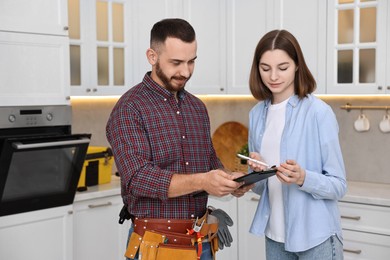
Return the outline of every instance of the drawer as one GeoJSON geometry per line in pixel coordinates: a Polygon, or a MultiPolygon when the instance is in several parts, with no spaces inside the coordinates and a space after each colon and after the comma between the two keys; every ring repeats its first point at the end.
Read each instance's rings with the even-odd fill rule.
{"type": "Polygon", "coordinates": [[[360,231],[373,233],[386,235],[390,235],[390,207],[385,207],[369,205],[343,202],[339,202],[339,205],[341,217],[342,228],[345,229],[360,231]]]}
{"type": "Polygon", "coordinates": [[[344,246],[344,259],[346,260],[355,259],[353,260],[370,259],[389,259],[390,253],[390,236],[383,235],[379,235],[355,231],[343,230],[343,234],[344,240],[343,242],[344,246]]]}

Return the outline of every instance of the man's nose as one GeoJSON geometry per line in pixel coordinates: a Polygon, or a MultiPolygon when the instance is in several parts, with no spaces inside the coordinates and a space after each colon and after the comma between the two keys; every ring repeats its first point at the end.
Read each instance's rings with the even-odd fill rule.
{"type": "Polygon", "coordinates": [[[187,78],[191,75],[193,66],[189,65],[190,64],[183,63],[180,69],[180,75],[183,77],[187,78]]]}

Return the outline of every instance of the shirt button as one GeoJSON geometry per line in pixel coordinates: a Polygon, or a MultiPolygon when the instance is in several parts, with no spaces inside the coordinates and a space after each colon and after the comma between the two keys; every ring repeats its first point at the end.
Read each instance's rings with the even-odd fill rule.
{"type": "Polygon", "coordinates": [[[167,101],[166,97],[165,99],[164,97],[164,101],[167,101]]]}
{"type": "Polygon", "coordinates": [[[189,165],[189,162],[184,163],[187,165],[189,165]]]}
{"type": "Polygon", "coordinates": [[[175,112],[179,115],[180,113],[180,111],[175,112]]]}
{"type": "Polygon", "coordinates": [[[181,137],[184,139],[187,137],[183,136],[181,137]]]}
{"type": "Polygon", "coordinates": [[[195,215],[193,214],[191,214],[191,218],[195,218],[195,215]]]}

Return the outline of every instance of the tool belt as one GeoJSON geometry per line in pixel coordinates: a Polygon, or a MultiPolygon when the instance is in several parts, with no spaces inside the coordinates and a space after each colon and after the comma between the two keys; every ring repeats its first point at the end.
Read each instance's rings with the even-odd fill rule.
{"type": "Polygon", "coordinates": [[[174,259],[187,260],[193,260],[200,259],[202,248],[202,243],[210,242],[213,255],[215,258],[215,253],[218,249],[218,240],[216,235],[218,230],[218,220],[215,216],[209,215],[207,212],[202,218],[198,219],[141,219],[135,218],[133,222],[134,231],[130,237],[125,255],[127,258],[134,259],[138,251],[139,259],[146,260],[170,260],[174,259]]]}

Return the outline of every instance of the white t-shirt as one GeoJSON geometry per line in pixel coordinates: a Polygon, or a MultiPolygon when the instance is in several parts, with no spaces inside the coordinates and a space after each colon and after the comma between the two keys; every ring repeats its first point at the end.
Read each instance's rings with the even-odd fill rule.
{"type": "MultiPolygon", "coordinates": [[[[265,132],[262,141],[261,155],[269,165],[280,165],[280,143],[285,123],[286,106],[288,102],[288,99],[278,104],[271,105],[268,111],[265,132]]],[[[269,221],[265,233],[266,236],[271,239],[278,242],[284,243],[285,234],[284,213],[282,190],[282,184],[276,176],[273,176],[268,179],[268,184],[269,198],[271,210],[269,221]]]]}

